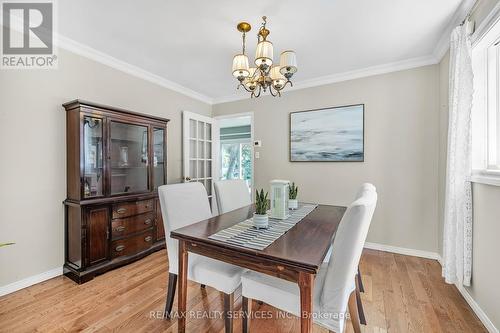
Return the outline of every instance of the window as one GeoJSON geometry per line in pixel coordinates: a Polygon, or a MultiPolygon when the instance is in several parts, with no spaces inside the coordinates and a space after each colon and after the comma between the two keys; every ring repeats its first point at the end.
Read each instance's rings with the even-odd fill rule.
{"type": "Polygon", "coordinates": [[[238,179],[245,180],[250,192],[252,188],[253,170],[253,148],[251,124],[251,116],[240,116],[220,120],[219,124],[220,132],[220,142],[219,179],[223,180],[238,179]]]}
{"type": "Polygon", "coordinates": [[[473,181],[483,182],[486,178],[495,179],[496,184],[500,185],[500,20],[474,44],[472,52],[472,60],[474,76],[474,93],[472,113],[472,133],[473,181]]]}
{"type": "Polygon", "coordinates": [[[236,141],[230,142],[221,142],[221,179],[225,180],[228,179],[241,179],[245,180],[250,188],[252,165],[251,167],[252,147],[251,142],[240,142],[236,141]]]}

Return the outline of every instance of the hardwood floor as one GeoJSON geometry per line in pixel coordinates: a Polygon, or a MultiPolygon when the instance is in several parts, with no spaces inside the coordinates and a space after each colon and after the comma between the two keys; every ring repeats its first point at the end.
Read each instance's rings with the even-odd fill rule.
{"type": "MultiPolygon", "coordinates": [[[[176,320],[162,320],[168,276],[167,257],[163,250],[125,267],[106,273],[83,285],[78,285],[64,276],[55,278],[0,298],[0,332],[73,332],[77,331],[92,332],[177,332],[176,320]]],[[[362,295],[368,325],[362,327],[362,332],[487,332],[484,327],[454,286],[443,283],[440,266],[436,261],[365,249],[360,265],[365,291],[362,295]]],[[[187,332],[223,332],[224,322],[220,314],[223,309],[223,294],[209,287],[202,290],[198,284],[188,283],[188,308],[191,315],[205,314],[204,318],[187,318],[187,332]],[[212,317],[208,318],[205,309],[212,317]]],[[[259,305],[253,301],[252,311],[258,311],[262,317],[272,314],[272,318],[252,318],[249,332],[300,332],[300,321],[296,318],[277,318],[275,309],[265,304],[259,305]]],[[[235,296],[235,310],[241,309],[241,296],[238,292],[235,296]]],[[[241,332],[241,318],[235,318],[234,332],[241,332]]],[[[314,325],[314,332],[323,333],[328,331],[314,325]]],[[[347,332],[353,332],[351,322],[347,322],[347,332]]],[[[176,299],[173,310],[177,308],[176,299]]]]}

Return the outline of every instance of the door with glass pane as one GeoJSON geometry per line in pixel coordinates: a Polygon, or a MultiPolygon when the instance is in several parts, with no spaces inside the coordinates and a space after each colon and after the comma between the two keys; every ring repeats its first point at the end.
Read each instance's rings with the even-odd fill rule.
{"type": "Polygon", "coordinates": [[[145,192],[149,191],[148,144],[149,137],[148,126],[140,124],[122,122],[110,120],[110,134],[109,155],[110,161],[109,165],[110,173],[110,195],[118,195],[145,192]]]}
{"type": "Polygon", "coordinates": [[[104,165],[103,161],[104,137],[104,123],[103,119],[95,116],[91,116],[83,115],[83,163],[84,167],[83,188],[83,198],[99,197],[104,195],[104,165]]]}
{"type": "Polygon", "coordinates": [[[183,114],[183,180],[186,182],[196,181],[202,183],[205,187],[212,207],[215,207],[215,199],[213,193],[213,188],[214,170],[213,163],[214,159],[213,142],[214,135],[213,134],[214,121],[212,118],[203,116],[195,113],[184,111],[183,114]]]}

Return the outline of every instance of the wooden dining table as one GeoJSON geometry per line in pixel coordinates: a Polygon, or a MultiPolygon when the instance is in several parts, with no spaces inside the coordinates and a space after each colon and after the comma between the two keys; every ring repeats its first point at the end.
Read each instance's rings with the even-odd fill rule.
{"type": "Polygon", "coordinates": [[[180,314],[178,321],[178,332],[185,332],[186,323],[187,283],[188,251],[194,253],[269,275],[297,283],[300,291],[300,303],[301,315],[300,320],[302,333],[308,333],[312,332],[313,319],[311,314],[313,310],[313,294],[315,277],[329,249],[340,221],[347,207],[324,205],[319,205],[310,213],[283,235],[266,248],[262,250],[256,250],[215,240],[209,238],[212,234],[252,217],[254,210],[254,206],[250,205],[245,207],[172,231],[171,236],[179,241],[178,290],[178,310],[180,314]]]}

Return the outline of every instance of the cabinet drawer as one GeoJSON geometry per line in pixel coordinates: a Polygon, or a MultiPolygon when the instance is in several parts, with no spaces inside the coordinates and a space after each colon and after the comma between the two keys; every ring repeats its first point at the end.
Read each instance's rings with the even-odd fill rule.
{"type": "Polygon", "coordinates": [[[154,206],[153,205],[153,200],[142,200],[144,201],[129,202],[117,204],[113,205],[113,209],[112,218],[114,219],[118,218],[122,218],[139,214],[153,211],[154,206]]]}
{"type": "Polygon", "coordinates": [[[112,237],[113,239],[139,232],[147,229],[152,227],[154,223],[154,213],[146,213],[125,218],[115,219],[112,220],[112,237]]]}
{"type": "Polygon", "coordinates": [[[142,234],[124,239],[113,241],[111,250],[112,254],[112,258],[116,258],[122,256],[132,255],[147,249],[152,246],[153,236],[151,230],[142,234]]]}

